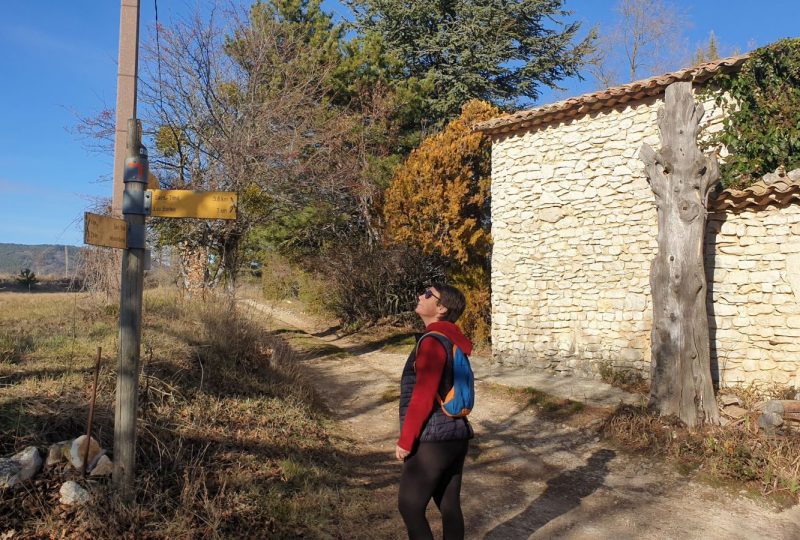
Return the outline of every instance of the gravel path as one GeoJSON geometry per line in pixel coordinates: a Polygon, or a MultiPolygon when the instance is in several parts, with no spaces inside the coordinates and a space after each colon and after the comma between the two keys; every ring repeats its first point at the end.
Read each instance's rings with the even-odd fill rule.
{"type": "MultiPolygon", "coordinates": [[[[525,406],[488,382],[534,387],[547,392],[585,399],[591,404],[615,404],[632,398],[587,381],[515,376],[511,370],[498,370],[479,360],[475,363],[478,381],[476,407],[471,417],[476,433],[467,461],[462,497],[468,538],[511,539],[693,539],[712,540],[751,539],[800,539],[800,505],[781,512],[739,494],[694,482],[676,473],[672,467],[608,447],[596,436],[596,420],[587,415],[585,424],[561,424],[540,418],[535,408],[525,406]]],[[[396,388],[405,355],[372,350],[363,344],[339,337],[291,310],[244,300],[251,309],[266,313],[281,327],[291,326],[307,346],[303,362],[319,383],[319,391],[364,455],[364,485],[374,486],[376,496],[386,499],[386,520],[374,529],[371,538],[404,538],[402,526],[394,508],[399,467],[392,458],[397,432],[396,388]]],[[[428,508],[432,525],[438,517],[435,508],[428,508]]]]}

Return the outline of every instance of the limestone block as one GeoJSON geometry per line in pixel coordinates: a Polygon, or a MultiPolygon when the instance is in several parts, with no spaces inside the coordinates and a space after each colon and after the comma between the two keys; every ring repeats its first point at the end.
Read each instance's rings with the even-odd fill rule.
{"type": "Polygon", "coordinates": [[[637,349],[627,347],[620,350],[620,358],[625,362],[629,363],[640,362],[643,358],[642,351],[637,349]]]}
{"type": "Polygon", "coordinates": [[[786,261],[788,254],[776,253],[768,253],[761,256],[760,259],[765,267],[785,267],[785,264],[775,264],[779,261],[781,262],[786,261]]]}
{"type": "Polygon", "coordinates": [[[113,462],[105,455],[101,455],[97,463],[92,469],[89,476],[110,476],[113,471],[113,462]]]}
{"type": "Polygon", "coordinates": [[[745,271],[731,270],[728,275],[727,282],[731,284],[742,285],[746,284],[751,282],[750,273],[745,271]]]}
{"type": "Polygon", "coordinates": [[[541,195],[538,202],[540,206],[555,205],[560,206],[564,204],[562,200],[556,195],[549,191],[544,191],[541,195]]]}
{"type": "Polygon", "coordinates": [[[773,283],[777,282],[781,280],[781,275],[779,271],[775,270],[769,271],[760,271],[750,272],[750,283],[773,283]]]}
{"type": "Polygon", "coordinates": [[[796,314],[800,314],[800,302],[796,303],[793,297],[791,302],[783,303],[777,300],[775,302],[777,312],[783,314],[789,314],[793,315],[796,314]]]}
{"type": "Polygon", "coordinates": [[[768,315],[774,313],[775,309],[774,306],[765,304],[749,304],[746,308],[746,313],[751,316],[762,315],[768,315]]]}
{"type": "Polygon", "coordinates": [[[766,258],[765,256],[770,254],[779,253],[780,247],[771,243],[755,243],[755,244],[744,246],[742,249],[742,254],[748,256],[756,256],[766,258]]]}
{"type": "Polygon", "coordinates": [[[72,442],[71,440],[67,440],[51,445],[48,450],[48,456],[45,463],[45,467],[49,467],[69,459],[69,452],[72,442]]]}
{"type": "Polygon", "coordinates": [[[786,215],[778,212],[773,213],[769,213],[763,217],[761,221],[765,225],[779,225],[787,223],[788,220],[786,215]]]}
{"type": "Polygon", "coordinates": [[[800,338],[800,329],[786,328],[775,328],[774,331],[776,337],[771,340],[772,341],[776,340],[777,337],[785,337],[800,338]]]}
{"type": "Polygon", "coordinates": [[[771,381],[778,384],[787,384],[792,379],[791,374],[784,371],[776,370],[770,374],[771,381]]]}
{"type": "Polygon", "coordinates": [[[756,372],[759,368],[759,364],[758,360],[752,359],[745,359],[741,365],[742,369],[746,372],[756,372]]]}
{"type": "Polygon", "coordinates": [[[76,482],[72,481],[67,481],[60,487],[60,503],[69,506],[76,505],[81,506],[89,502],[91,498],[90,494],[76,482]]]}
{"type": "Polygon", "coordinates": [[[786,270],[783,274],[784,279],[792,289],[793,294],[799,303],[800,301],[800,253],[793,253],[786,258],[786,270]]]}

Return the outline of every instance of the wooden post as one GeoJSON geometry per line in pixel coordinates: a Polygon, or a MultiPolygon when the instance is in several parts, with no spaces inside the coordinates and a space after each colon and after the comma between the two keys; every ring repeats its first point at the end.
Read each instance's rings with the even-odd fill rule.
{"type": "Polygon", "coordinates": [[[704,113],[703,105],[694,103],[691,82],[678,82],[666,87],[665,104],[657,113],[662,148],[658,153],[645,143],[639,152],[655,197],[658,217],[658,252],[651,266],[650,284],[653,301],[653,324],[651,338],[652,359],[650,405],[664,415],[674,414],[689,426],[705,423],[719,424],[719,414],[714,394],[710,368],[710,349],[706,302],[707,289],[703,255],[708,195],[720,179],[716,156],[705,156],[697,146],[698,125],[704,113]]]}
{"type": "Polygon", "coordinates": [[[125,188],[123,204],[123,214],[128,224],[128,248],[123,252],[120,307],[119,355],[114,433],[113,483],[120,492],[124,501],[131,502],[135,494],[135,474],[136,422],[141,331],[143,280],[145,257],[145,226],[144,195],[148,174],[147,152],[141,144],[137,120],[131,119],[128,128],[128,156],[125,163],[125,188]]]}
{"type": "Polygon", "coordinates": [[[123,179],[124,163],[126,155],[126,142],[129,134],[127,127],[128,119],[136,117],[137,95],[139,23],[140,9],[139,0],[120,0],[120,29],[118,62],[114,156],[112,210],[112,215],[120,218],[122,211],[124,184],[123,179]]]}

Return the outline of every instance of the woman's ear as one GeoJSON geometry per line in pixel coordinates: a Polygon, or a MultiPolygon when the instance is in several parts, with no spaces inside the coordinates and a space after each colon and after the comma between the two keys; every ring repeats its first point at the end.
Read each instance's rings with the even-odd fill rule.
{"type": "Polygon", "coordinates": [[[448,313],[449,309],[444,306],[440,303],[437,303],[437,317],[439,320],[443,320],[444,316],[448,313]]]}

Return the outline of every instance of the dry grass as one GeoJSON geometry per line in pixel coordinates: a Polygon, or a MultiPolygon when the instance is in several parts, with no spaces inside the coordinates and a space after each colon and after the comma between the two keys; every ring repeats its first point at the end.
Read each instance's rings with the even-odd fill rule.
{"type": "Polygon", "coordinates": [[[638,370],[627,368],[621,368],[615,367],[609,362],[604,362],[599,367],[599,373],[602,381],[616,387],[632,393],[647,394],[650,389],[649,383],[638,370]]]}
{"type": "MultiPolygon", "coordinates": [[[[11,529],[26,537],[53,537],[62,531],[74,538],[296,538],[369,538],[371,525],[386,509],[377,507],[351,468],[358,462],[352,443],[338,436],[334,424],[317,404],[311,386],[305,382],[286,344],[235,310],[226,299],[214,299],[205,304],[184,300],[165,290],[146,293],[137,453],[137,503],[127,507],[120,504],[104,480],[84,481],[96,495],[92,505],[80,510],[67,510],[57,505],[58,486],[70,473],[51,468],[23,489],[0,493],[0,532],[11,529]]],[[[0,362],[0,455],[8,455],[32,444],[44,451],[49,444],[76,436],[84,432],[92,366],[96,347],[103,346],[104,360],[99,386],[94,435],[109,452],[113,447],[113,406],[116,371],[115,351],[117,307],[85,294],[28,295],[0,294],[0,348],[11,351],[0,362]]]]}
{"type": "Polygon", "coordinates": [[[606,421],[603,427],[604,436],[622,448],[664,458],[673,463],[683,472],[696,472],[700,477],[715,483],[727,483],[736,488],[746,487],[769,497],[783,504],[797,504],[800,491],[800,434],[790,430],[770,436],[759,432],[753,421],[721,427],[713,426],[692,430],[685,427],[676,417],[660,417],[645,408],[625,405],[618,408],[606,421]]]}

